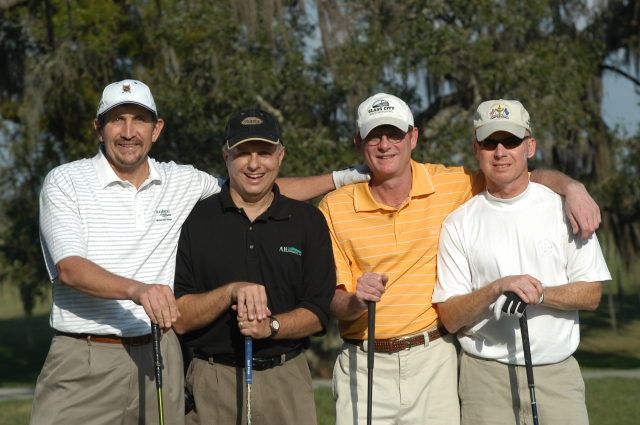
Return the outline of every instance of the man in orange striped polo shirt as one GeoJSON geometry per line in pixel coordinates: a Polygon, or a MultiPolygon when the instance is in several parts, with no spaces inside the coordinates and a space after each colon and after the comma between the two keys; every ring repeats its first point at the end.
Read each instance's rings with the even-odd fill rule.
{"type": "MultiPolygon", "coordinates": [[[[337,271],[337,290],[331,305],[333,319],[337,319],[344,344],[333,371],[336,425],[366,423],[367,387],[367,301],[377,302],[376,324],[375,367],[373,390],[373,423],[381,424],[458,424],[460,420],[457,390],[457,360],[453,338],[442,326],[431,299],[436,280],[436,257],[441,225],[448,214],[485,187],[484,175],[464,168],[417,163],[411,159],[411,153],[418,143],[418,130],[414,125],[413,116],[405,101],[382,92],[361,103],[358,112],[358,132],[354,139],[355,146],[371,170],[372,182],[346,186],[329,194],[321,201],[320,208],[329,223],[337,271]]],[[[556,171],[533,172],[531,178],[567,196],[568,211],[576,232],[580,223],[583,238],[588,237],[600,224],[599,210],[582,185],[556,171]]]]}

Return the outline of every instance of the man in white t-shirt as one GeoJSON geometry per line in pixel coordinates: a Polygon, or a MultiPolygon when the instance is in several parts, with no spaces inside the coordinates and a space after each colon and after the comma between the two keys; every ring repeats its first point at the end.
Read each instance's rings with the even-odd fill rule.
{"type": "MultiPolygon", "coordinates": [[[[181,227],[196,202],[221,191],[216,178],[191,166],[157,162],[147,156],[153,143],[158,140],[164,123],[158,116],[153,97],[147,85],[135,80],[124,80],[107,86],[98,107],[94,128],[101,145],[96,156],[57,167],[46,176],[40,196],[40,227],[42,247],[52,284],[53,302],[50,322],[56,333],[37,383],[30,424],[134,424],[157,423],[158,417],[150,329],[151,322],[160,324],[165,330],[162,340],[164,415],[168,424],[184,424],[183,369],[180,348],[171,326],[180,315],[173,293],[176,251],[181,227]]],[[[283,194],[296,199],[308,199],[325,193],[338,186],[368,179],[367,175],[351,170],[345,170],[331,175],[277,180],[283,194]]],[[[249,304],[257,294],[248,289],[242,296],[249,304]]]]}
{"type": "Polygon", "coordinates": [[[461,346],[459,392],[463,424],[498,424],[530,423],[531,412],[519,323],[516,316],[500,317],[504,310],[509,314],[520,301],[519,316],[526,304],[539,419],[543,424],[588,424],[582,377],[576,361],[572,356],[579,343],[578,309],[594,310],[601,299],[601,282],[611,279],[595,234],[585,241],[573,234],[564,212],[564,199],[543,186],[529,181],[527,160],[535,154],[536,142],[531,133],[529,115],[520,102],[509,100],[493,100],[480,104],[474,117],[475,136],[474,153],[487,180],[487,190],[477,195],[448,216],[442,226],[437,263],[438,280],[433,297],[443,323],[450,332],[456,332],[461,346]]]}

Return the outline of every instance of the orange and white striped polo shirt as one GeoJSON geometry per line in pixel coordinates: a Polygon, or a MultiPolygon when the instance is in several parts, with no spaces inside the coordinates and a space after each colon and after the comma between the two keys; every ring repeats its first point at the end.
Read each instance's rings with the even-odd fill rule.
{"type": "MultiPolygon", "coordinates": [[[[442,165],[421,164],[411,160],[412,174],[412,186],[409,199],[398,209],[378,203],[371,194],[368,183],[349,185],[328,194],[318,206],[327,219],[331,234],[337,274],[337,285],[354,294],[358,278],[365,272],[385,274],[389,277],[385,293],[377,306],[376,319],[376,339],[394,338],[419,333],[432,327],[439,323],[437,313],[430,302],[436,281],[436,257],[441,226],[445,218],[460,205],[485,188],[485,180],[482,172],[472,172],[462,167],[447,168],[442,165]]],[[[367,311],[355,321],[339,321],[342,338],[367,339],[367,311]]]]}

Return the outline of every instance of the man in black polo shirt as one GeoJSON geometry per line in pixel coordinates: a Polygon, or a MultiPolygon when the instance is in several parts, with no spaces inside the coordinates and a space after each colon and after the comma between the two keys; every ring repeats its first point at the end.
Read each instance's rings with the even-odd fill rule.
{"type": "Polygon", "coordinates": [[[186,424],[204,423],[235,424],[245,423],[244,336],[253,337],[254,369],[252,391],[252,424],[316,424],[316,415],[311,377],[302,349],[309,346],[309,335],[324,334],[330,313],[330,304],[335,291],[335,267],[328,227],[321,213],[315,207],[281,196],[275,181],[284,153],[280,126],[272,116],[261,110],[249,109],[237,112],[228,120],[223,150],[223,155],[230,177],[220,193],[198,203],[183,226],[178,247],[175,282],[175,294],[181,315],[173,327],[194,350],[196,355],[189,368],[187,380],[193,387],[196,408],[186,416],[186,424]]]}

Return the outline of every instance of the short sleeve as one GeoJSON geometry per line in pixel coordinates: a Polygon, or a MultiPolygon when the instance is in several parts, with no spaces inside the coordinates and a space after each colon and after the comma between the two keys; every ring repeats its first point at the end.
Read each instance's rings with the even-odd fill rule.
{"type": "MultiPolygon", "coordinates": [[[[327,224],[322,216],[317,210],[313,209],[307,225],[309,232],[305,249],[308,253],[304,256],[302,289],[297,307],[305,308],[316,315],[326,330],[330,317],[330,305],[335,293],[335,265],[330,236],[327,224]]],[[[324,334],[323,330],[318,336],[324,334]]]]}
{"type": "Polygon", "coordinates": [[[440,236],[437,258],[437,281],[432,300],[432,303],[436,303],[443,302],[454,296],[468,294],[472,292],[471,271],[463,240],[464,240],[461,230],[446,220],[443,224],[440,236]]]}
{"type": "Polygon", "coordinates": [[[53,182],[51,178],[47,178],[40,193],[40,234],[43,251],[51,279],[57,278],[56,264],[63,259],[72,256],[87,257],[87,244],[76,198],[71,184],[53,182]]]}
{"type": "Polygon", "coordinates": [[[201,184],[202,190],[201,196],[199,200],[205,199],[215,194],[220,192],[222,184],[224,183],[224,181],[212,175],[202,171],[197,170],[201,184]]]}

